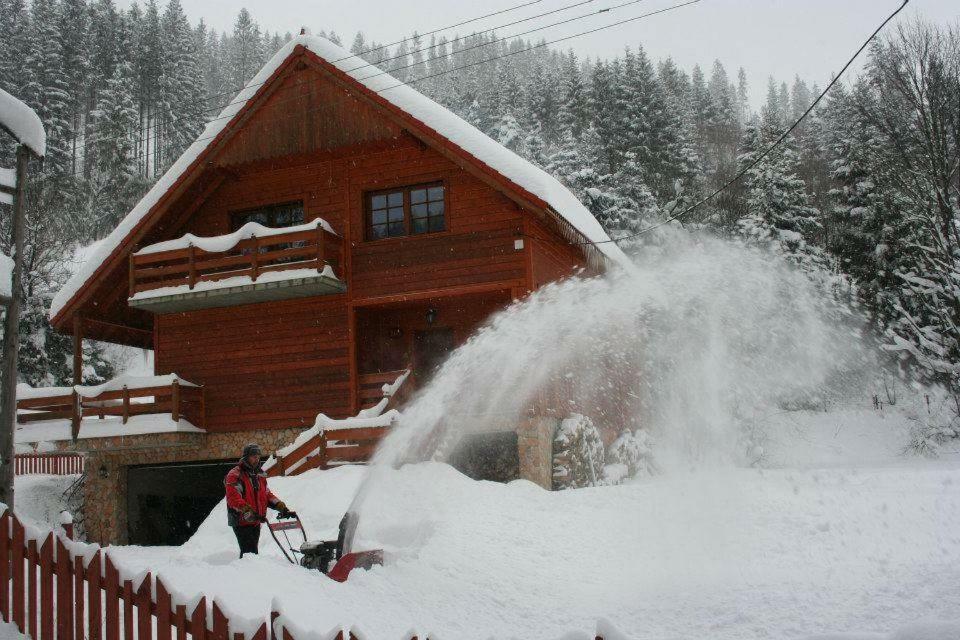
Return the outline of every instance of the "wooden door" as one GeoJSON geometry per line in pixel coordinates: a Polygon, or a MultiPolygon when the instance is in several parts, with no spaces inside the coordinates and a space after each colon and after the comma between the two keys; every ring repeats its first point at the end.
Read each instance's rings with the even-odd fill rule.
{"type": "Polygon", "coordinates": [[[454,347],[454,336],[452,328],[446,327],[439,327],[414,332],[414,368],[419,386],[424,385],[436,371],[454,347]]]}

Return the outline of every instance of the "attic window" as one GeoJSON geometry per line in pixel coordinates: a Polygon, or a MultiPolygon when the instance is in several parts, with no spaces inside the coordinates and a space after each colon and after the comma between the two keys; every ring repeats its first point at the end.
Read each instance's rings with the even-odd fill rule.
{"type": "Polygon", "coordinates": [[[446,208],[445,187],[442,182],[438,182],[367,193],[365,198],[366,204],[366,239],[373,240],[445,231],[445,212],[446,208]]]}
{"type": "Polygon", "coordinates": [[[304,223],[303,201],[297,201],[265,206],[231,213],[231,230],[235,231],[248,222],[256,222],[268,227],[279,228],[297,225],[304,223]]]}

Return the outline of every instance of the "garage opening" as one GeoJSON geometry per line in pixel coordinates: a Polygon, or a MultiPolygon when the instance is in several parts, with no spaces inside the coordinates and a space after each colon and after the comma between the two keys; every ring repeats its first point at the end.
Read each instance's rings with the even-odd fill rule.
{"type": "Polygon", "coordinates": [[[127,488],[128,544],[151,546],[162,545],[180,545],[187,541],[224,496],[223,479],[236,461],[209,461],[205,462],[134,466],[127,469],[127,488]]]}

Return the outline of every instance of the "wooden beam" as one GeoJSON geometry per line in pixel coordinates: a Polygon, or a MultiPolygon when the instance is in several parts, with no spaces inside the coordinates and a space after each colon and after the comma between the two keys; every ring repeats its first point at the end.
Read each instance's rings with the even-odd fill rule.
{"type": "Polygon", "coordinates": [[[419,291],[409,293],[355,298],[349,302],[350,306],[356,308],[383,305],[402,304],[408,302],[414,302],[423,300],[501,292],[511,293],[515,287],[524,285],[524,280],[516,281],[507,281],[419,291]]]}
{"type": "Polygon", "coordinates": [[[79,314],[75,314],[73,318],[73,385],[81,385],[83,378],[83,319],[79,314]]]}

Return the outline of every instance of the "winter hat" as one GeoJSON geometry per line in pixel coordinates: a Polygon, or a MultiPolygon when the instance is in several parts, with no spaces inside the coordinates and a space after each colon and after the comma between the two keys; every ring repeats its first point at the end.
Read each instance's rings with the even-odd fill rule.
{"type": "Polygon", "coordinates": [[[259,445],[255,443],[249,443],[245,445],[242,451],[242,458],[246,458],[249,456],[254,455],[263,456],[263,452],[259,445]]]}

